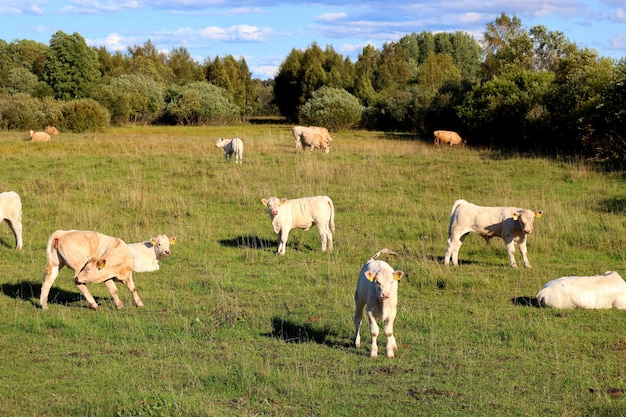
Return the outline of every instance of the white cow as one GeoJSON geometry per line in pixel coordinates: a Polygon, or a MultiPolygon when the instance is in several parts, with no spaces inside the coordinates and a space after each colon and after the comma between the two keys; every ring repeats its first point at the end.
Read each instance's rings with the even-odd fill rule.
{"type": "Polygon", "coordinates": [[[118,295],[118,290],[114,282],[124,282],[131,293],[137,306],[143,308],[143,303],[138,294],[132,276],[133,258],[125,242],[120,239],[91,231],[65,230],[58,230],[51,235],[48,241],[46,251],[46,265],[40,297],[40,304],[43,309],[48,309],[47,302],[49,292],[61,269],[66,266],[75,271],[74,282],[89,304],[96,311],[99,307],[85,284],[90,283],[104,282],[112,297],[117,308],[123,308],[123,304],[118,295]]]}
{"type": "Polygon", "coordinates": [[[475,205],[461,199],[454,202],[452,206],[450,216],[449,235],[444,263],[448,267],[451,256],[454,265],[458,265],[458,253],[465,237],[470,232],[475,232],[482,236],[487,242],[495,236],[504,239],[510,258],[510,267],[517,268],[514,253],[516,243],[519,247],[525,267],[531,268],[527,255],[526,238],[532,231],[535,218],[541,217],[543,211],[534,211],[512,207],[487,207],[475,205]]]}
{"type": "Polygon", "coordinates": [[[328,141],[320,134],[314,131],[310,130],[305,130],[300,133],[300,138],[302,149],[305,150],[308,145],[312,153],[315,148],[319,148],[323,153],[330,153],[330,146],[328,141]]]}
{"type": "Polygon", "coordinates": [[[296,149],[302,149],[302,143],[301,138],[300,136],[303,131],[307,129],[307,127],[301,126],[294,126],[292,129],[292,136],[294,140],[296,149]]]}
{"type": "Polygon", "coordinates": [[[10,227],[14,235],[16,242],[16,249],[22,249],[23,245],[22,236],[22,206],[20,197],[15,191],[9,191],[0,193],[0,221],[4,220],[10,227]]]}
{"type": "Polygon", "coordinates": [[[127,244],[133,258],[133,272],[149,272],[159,270],[159,260],[170,255],[170,245],[173,245],[176,241],[176,237],[168,238],[165,234],[160,234],[156,237],[152,237],[148,241],[130,244],[127,244]]]}
{"type": "Polygon", "coordinates": [[[328,145],[334,138],[330,134],[327,128],[323,127],[313,126],[304,127],[306,126],[294,126],[292,129],[292,136],[294,140],[296,149],[302,149],[302,144],[301,133],[305,131],[312,131],[321,135],[323,139],[325,139],[328,145]]]}
{"type": "Polygon", "coordinates": [[[321,241],[322,251],[332,250],[333,234],[335,232],[334,215],[334,206],[332,200],[327,196],[318,196],[314,197],[306,197],[289,200],[285,198],[280,199],[276,197],[271,197],[268,199],[263,198],[262,202],[268,209],[274,230],[279,235],[279,243],[277,252],[280,256],[285,254],[286,244],[290,230],[297,229],[309,230],[313,225],[317,225],[321,241]]]}
{"type": "Polygon", "coordinates": [[[231,162],[231,158],[234,153],[235,156],[235,164],[242,164],[243,152],[243,141],[239,138],[228,139],[222,138],[217,138],[216,141],[216,147],[223,148],[225,153],[225,157],[228,162],[231,162]]]}
{"type": "Polygon", "coordinates": [[[389,358],[393,358],[397,345],[393,332],[393,326],[396,315],[398,296],[398,281],[403,277],[404,272],[400,270],[395,270],[385,261],[376,260],[382,253],[398,255],[394,252],[383,249],[370,258],[360,271],[355,292],[355,311],[354,318],[355,332],[353,340],[356,348],[360,348],[360,328],[363,316],[363,310],[365,306],[370,326],[370,330],[372,338],[371,351],[370,356],[375,359],[378,355],[377,338],[379,331],[377,320],[381,320],[384,324],[384,329],[387,339],[386,351],[389,358]]]}
{"type": "Polygon", "coordinates": [[[617,272],[609,271],[603,275],[589,276],[577,276],[563,277],[546,283],[537,295],[537,299],[541,305],[561,309],[581,308],[582,309],[607,309],[611,308],[622,309],[626,309],[626,283],[617,272]]]}

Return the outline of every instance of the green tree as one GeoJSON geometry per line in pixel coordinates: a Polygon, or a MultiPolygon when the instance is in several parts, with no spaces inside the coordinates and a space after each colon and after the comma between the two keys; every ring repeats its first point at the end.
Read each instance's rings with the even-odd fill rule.
{"type": "Polygon", "coordinates": [[[275,84],[273,91],[274,97],[274,102],[283,116],[290,122],[297,122],[298,118],[298,109],[300,105],[304,103],[303,98],[303,89],[300,77],[304,53],[300,50],[293,48],[284,61],[280,64],[277,75],[274,80],[275,84]]]}
{"type": "Polygon", "coordinates": [[[112,79],[109,84],[104,84],[99,86],[92,97],[102,104],[108,109],[111,116],[111,120],[115,123],[122,123],[129,122],[147,124],[157,120],[161,115],[165,106],[163,90],[154,80],[147,76],[138,74],[126,74],[119,77],[112,79]]]}
{"type": "Polygon", "coordinates": [[[7,80],[5,84],[5,92],[10,95],[18,93],[25,93],[29,95],[34,96],[37,87],[39,83],[37,76],[24,67],[15,67],[9,71],[7,80]]]}
{"type": "Polygon", "coordinates": [[[173,48],[167,57],[167,65],[171,70],[177,82],[182,84],[186,82],[201,81],[204,76],[204,72],[202,66],[195,62],[185,47],[180,47],[176,48],[173,48]]]}
{"type": "Polygon", "coordinates": [[[83,38],[77,32],[70,36],[58,30],[51,38],[50,46],[47,51],[44,72],[44,79],[52,88],[57,99],[67,100],[88,97],[91,93],[101,76],[98,69],[99,65],[97,53],[91,48],[87,46],[83,38]]]}
{"type": "Polygon", "coordinates": [[[485,31],[483,37],[485,59],[483,67],[483,79],[488,80],[497,75],[510,65],[514,65],[525,70],[529,70],[533,68],[534,60],[534,43],[529,33],[523,28],[521,20],[515,16],[512,18],[503,13],[493,22],[488,23],[485,31]]]}
{"type": "Polygon", "coordinates": [[[353,128],[359,124],[364,108],[361,104],[358,99],[343,89],[324,86],[313,93],[311,98],[300,108],[299,117],[302,123],[323,126],[331,130],[343,130],[353,128]]]}
{"type": "Polygon", "coordinates": [[[234,104],[230,95],[225,89],[203,81],[190,83],[182,86],[174,85],[170,86],[165,95],[166,107],[166,116],[174,123],[188,125],[219,124],[231,123],[236,120],[240,113],[240,109],[234,104]]]}

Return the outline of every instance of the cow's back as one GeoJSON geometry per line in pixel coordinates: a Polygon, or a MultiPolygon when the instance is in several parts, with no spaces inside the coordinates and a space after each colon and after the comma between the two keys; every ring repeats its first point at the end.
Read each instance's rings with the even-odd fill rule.
{"type": "Polygon", "coordinates": [[[4,219],[17,220],[21,221],[22,211],[21,199],[17,193],[13,191],[9,191],[0,193],[0,221],[4,219]]]}

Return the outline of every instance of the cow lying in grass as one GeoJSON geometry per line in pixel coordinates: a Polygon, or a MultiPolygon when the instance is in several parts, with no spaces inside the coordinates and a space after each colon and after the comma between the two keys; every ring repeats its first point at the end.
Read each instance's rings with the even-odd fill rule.
{"type": "Polygon", "coordinates": [[[626,309],[626,283],[617,272],[608,271],[604,275],[588,276],[575,276],[563,277],[546,283],[537,295],[537,299],[540,304],[544,306],[562,309],[580,308],[583,309],[607,309],[611,308],[622,309],[626,309]]]}
{"type": "Polygon", "coordinates": [[[377,338],[379,331],[377,320],[383,321],[387,342],[386,350],[388,358],[393,358],[397,345],[393,332],[393,326],[396,315],[398,296],[398,282],[404,274],[402,270],[395,270],[385,261],[375,260],[382,254],[397,254],[387,249],[383,249],[370,258],[360,271],[355,292],[355,311],[354,318],[355,332],[353,341],[356,348],[360,348],[360,330],[363,314],[363,308],[365,307],[370,326],[372,340],[370,357],[374,358],[378,357],[377,338]]]}

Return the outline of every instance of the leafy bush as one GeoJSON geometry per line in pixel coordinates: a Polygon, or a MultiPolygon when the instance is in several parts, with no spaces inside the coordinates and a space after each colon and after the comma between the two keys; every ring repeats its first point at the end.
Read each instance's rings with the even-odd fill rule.
{"type": "Polygon", "coordinates": [[[312,97],[305,104],[300,107],[299,114],[300,122],[304,124],[324,126],[332,130],[344,130],[352,128],[359,124],[364,111],[364,108],[356,97],[347,92],[346,90],[332,87],[322,87],[312,93],[312,97]]]}
{"type": "Polygon", "coordinates": [[[12,130],[36,130],[45,126],[46,122],[42,104],[40,101],[24,93],[19,93],[9,96],[0,96],[0,128],[12,130]]]}
{"type": "Polygon", "coordinates": [[[166,115],[173,123],[187,125],[220,124],[227,124],[236,121],[240,111],[239,107],[234,104],[230,96],[225,89],[216,86],[207,82],[195,82],[180,86],[171,86],[167,91],[165,95],[166,107],[166,115]]]}
{"type": "Polygon", "coordinates": [[[81,99],[65,102],[62,108],[63,119],[60,125],[60,129],[64,131],[70,131],[78,133],[89,131],[99,131],[109,126],[110,120],[110,116],[108,110],[96,101],[92,99],[81,99]]]}

